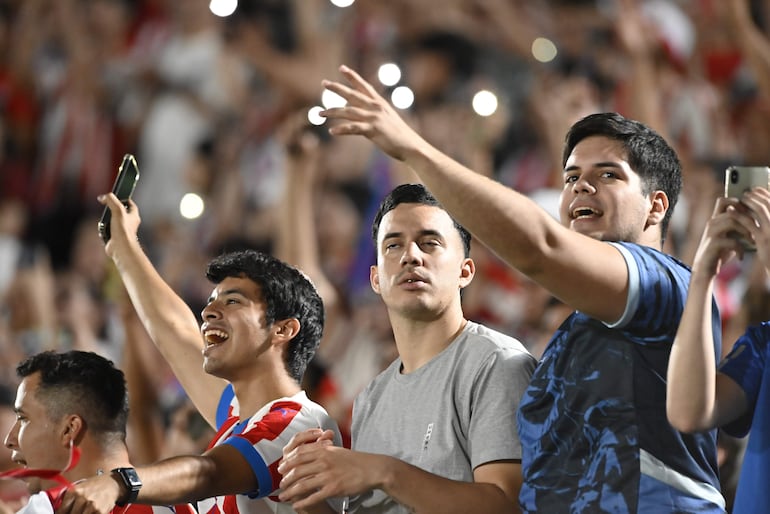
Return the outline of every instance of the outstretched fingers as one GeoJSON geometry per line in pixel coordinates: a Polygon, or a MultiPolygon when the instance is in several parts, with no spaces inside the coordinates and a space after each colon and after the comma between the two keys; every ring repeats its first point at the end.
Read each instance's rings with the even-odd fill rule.
{"type": "Polygon", "coordinates": [[[379,93],[376,90],[371,84],[360,76],[357,72],[345,65],[341,65],[339,69],[348,82],[357,90],[372,98],[380,97],[379,93]]]}

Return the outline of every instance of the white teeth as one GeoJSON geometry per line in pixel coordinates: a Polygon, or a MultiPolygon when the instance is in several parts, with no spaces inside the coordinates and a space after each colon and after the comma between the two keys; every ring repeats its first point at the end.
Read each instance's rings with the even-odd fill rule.
{"type": "Polygon", "coordinates": [[[578,218],[593,215],[599,215],[600,213],[596,210],[592,208],[588,207],[583,207],[573,210],[573,218],[578,218]]]}
{"type": "Polygon", "coordinates": [[[209,329],[204,332],[204,336],[207,342],[214,344],[223,342],[229,338],[229,335],[225,332],[220,330],[214,329],[209,329]]]}

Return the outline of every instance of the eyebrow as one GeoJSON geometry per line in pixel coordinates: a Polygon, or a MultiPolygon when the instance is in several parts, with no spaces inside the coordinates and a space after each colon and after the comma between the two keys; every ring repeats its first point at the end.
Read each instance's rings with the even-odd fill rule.
{"type": "MultiPolygon", "coordinates": [[[[430,236],[434,236],[443,239],[444,237],[440,231],[433,229],[423,229],[418,232],[418,237],[430,236]]],[[[383,242],[389,239],[396,238],[403,236],[403,232],[392,232],[386,233],[383,237],[383,242]]]]}
{"type": "MultiPolygon", "coordinates": [[[[609,161],[604,161],[591,164],[590,167],[595,168],[606,168],[608,167],[618,169],[622,169],[621,165],[615,162],[609,161]]],[[[564,169],[564,173],[568,172],[582,168],[579,166],[573,165],[564,169]]]]}
{"type": "MultiPolygon", "coordinates": [[[[216,297],[225,296],[233,294],[241,296],[245,298],[248,296],[240,289],[234,288],[225,290],[216,295],[216,297]]],[[[212,294],[208,299],[207,302],[210,303],[215,300],[215,295],[212,294]]]]}

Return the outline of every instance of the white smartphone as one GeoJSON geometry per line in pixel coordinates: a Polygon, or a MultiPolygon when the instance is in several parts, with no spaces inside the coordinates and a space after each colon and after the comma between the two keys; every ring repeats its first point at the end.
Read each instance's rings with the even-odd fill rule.
{"type": "MultiPolygon", "coordinates": [[[[770,167],[766,166],[729,166],[725,172],[725,197],[739,198],[747,191],[755,187],[763,187],[770,190],[770,167]]],[[[755,245],[743,238],[738,238],[745,251],[756,251],[755,245]]]]}

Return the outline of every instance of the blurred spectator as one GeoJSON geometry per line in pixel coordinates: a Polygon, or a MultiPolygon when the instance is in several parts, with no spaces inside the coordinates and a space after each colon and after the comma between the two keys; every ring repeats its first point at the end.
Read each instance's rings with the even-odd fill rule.
{"type": "MultiPolygon", "coordinates": [[[[560,149],[565,128],[588,113],[613,109],[654,126],[673,141],[684,165],[684,191],[671,223],[666,250],[689,263],[715,196],[720,195],[727,164],[769,164],[770,56],[766,42],[770,10],[761,0],[622,0],[617,2],[472,0],[359,0],[345,9],[324,0],[241,0],[235,13],[224,20],[211,14],[208,1],[138,0],[0,0],[0,349],[4,366],[0,381],[14,387],[13,364],[30,353],[49,348],[90,347],[117,360],[132,359],[125,346],[134,336],[121,307],[122,292],[96,235],[97,195],[110,189],[122,153],[136,153],[142,175],[135,195],[143,208],[142,240],[159,271],[197,312],[209,287],[198,271],[212,255],[246,246],[279,253],[285,225],[287,209],[309,207],[318,279],[322,274],[338,304],[339,323],[331,322],[318,357],[315,393],[344,426],[351,398],[392,356],[392,339],[380,303],[369,294],[368,270],[374,259],[367,229],[380,198],[397,184],[416,180],[405,168],[384,157],[364,138],[325,138],[311,153],[317,170],[297,173],[279,131],[287,117],[321,103],[321,81],[343,63],[355,65],[385,93],[402,84],[413,89],[415,102],[401,113],[441,150],[523,192],[553,213],[562,178],[560,149]],[[473,113],[470,100],[479,88],[495,92],[498,110],[486,118],[473,113]],[[205,209],[197,219],[182,218],[179,203],[186,192],[201,197],[205,209]],[[397,63],[403,75],[394,87],[376,81],[380,64],[397,63]],[[533,49],[537,37],[554,43],[555,58],[538,60],[533,49]]],[[[478,276],[463,296],[469,316],[531,344],[533,354],[542,352],[542,335],[564,319],[564,306],[505,266],[482,245],[474,245],[478,276]]],[[[145,383],[159,390],[148,396],[150,435],[131,430],[130,445],[145,440],[148,459],[162,453],[174,438],[174,410],[185,402],[153,354],[137,357],[138,376],[159,376],[145,383]]],[[[741,334],[751,313],[763,310],[763,277],[744,267],[726,266],[715,282],[726,333],[741,334]]]]}

